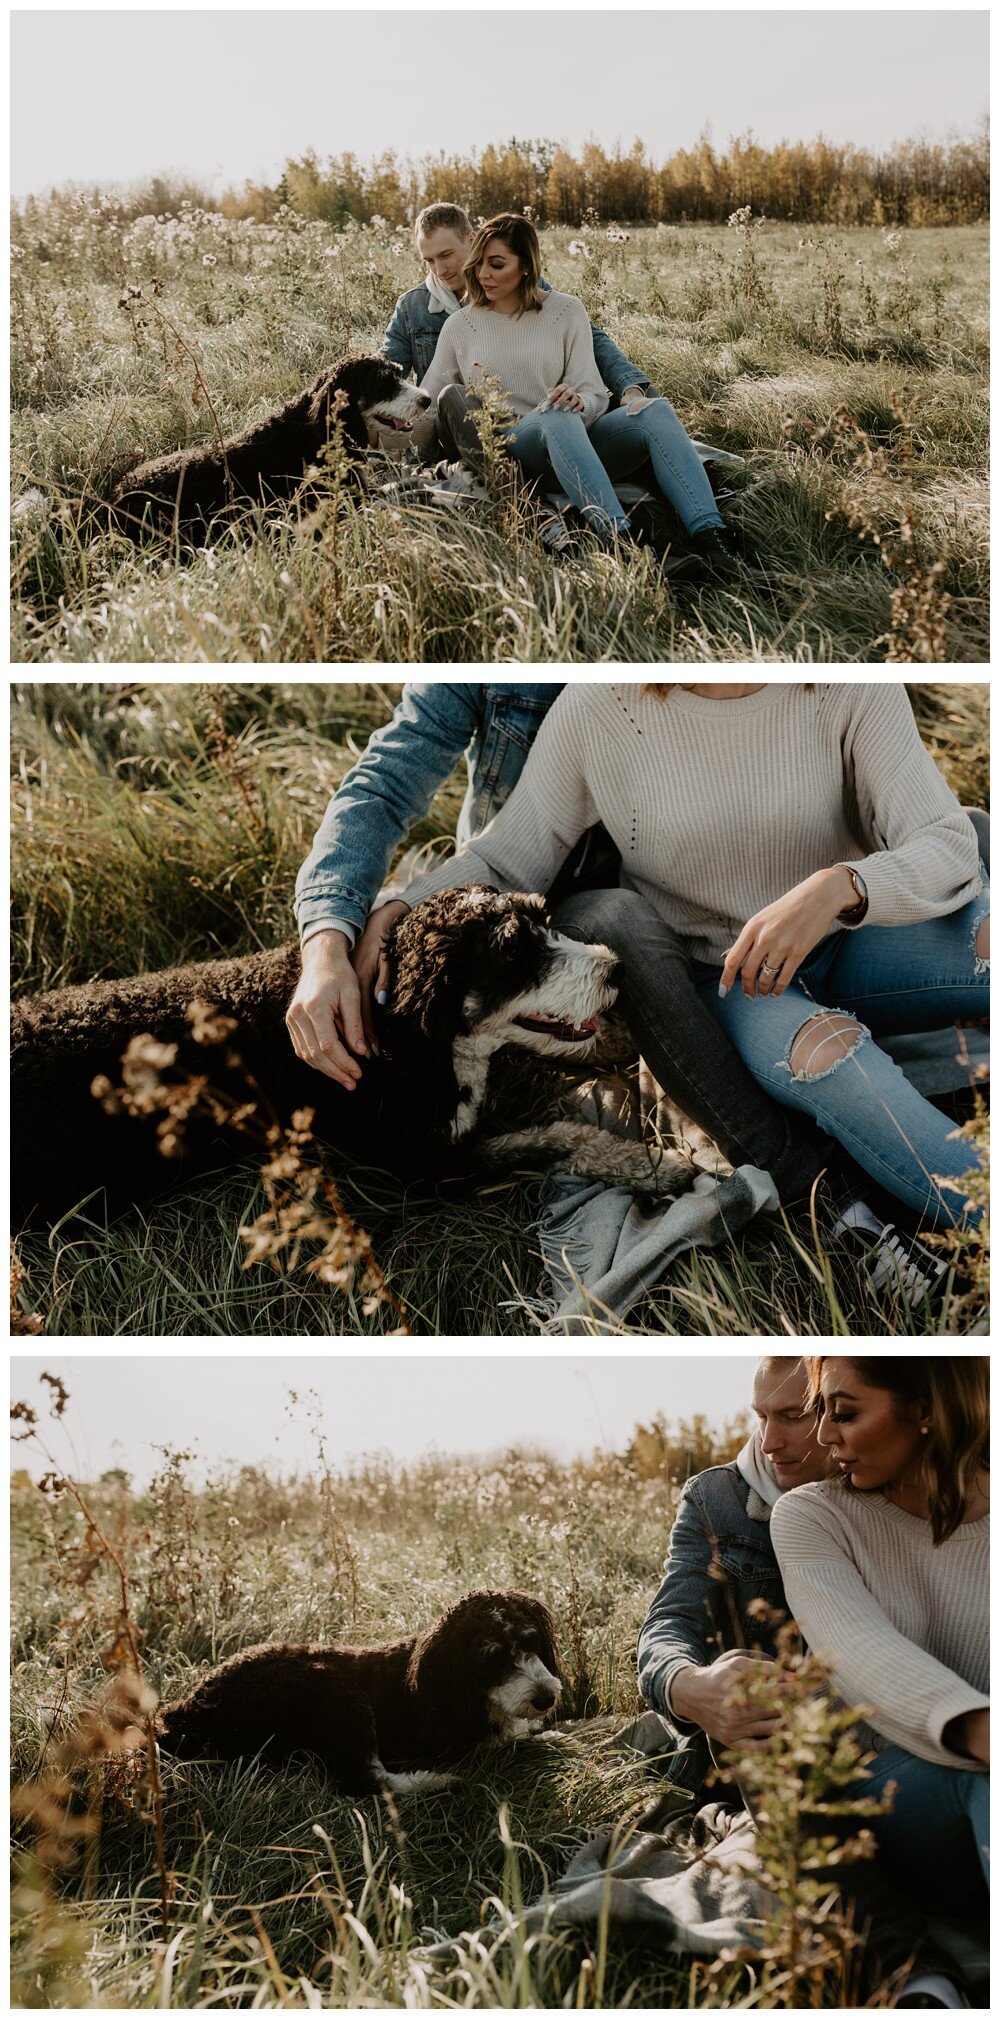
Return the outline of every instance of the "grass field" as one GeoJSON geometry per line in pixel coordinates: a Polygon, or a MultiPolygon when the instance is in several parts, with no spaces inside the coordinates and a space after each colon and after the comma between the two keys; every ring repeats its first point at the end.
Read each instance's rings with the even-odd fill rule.
{"type": "MultiPolygon", "coordinates": [[[[399,689],[371,684],[24,684],[13,688],[13,983],[15,994],[282,943],[291,934],[293,880],[331,792],[370,733],[390,712],[399,689]]],[[[23,1269],[13,1316],[59,1335],[361,1335],[384,1332],[395,1322],[384,1309],[365,1317],[359,1297],[341,1298],[303,1274],[245,1268],[239,1229],[262,1209],[260,1183],[253,1161],[107,1225],[97,1214],[18,1243],[23,1269]]],[[[863,1273],[849,1261],[829,1262],[810,1221],[768,1221],[728,1250],[695,1254],[673,1267],[669,1286],[647,1297],[623,1330],[678,1336],[810,1335],[971,1331],[987,1325],[985,1271],[971,1292],[948,1291],[917,1318],[872,1292],[863,1273]]],[[[413,1332],[431,1335],[525,1334],[533,1325],[524,1304],[540,1287],[530,1191],[521,1179],[490,1182],[471,1201],[405,1199],[380,1171],[374,1143],[371,1170],[344,1170],[328,1155],[348,1209],[367,1231],[392,1291],[405,1302],[413,1332]]],[[[988,804],[987,691],[982,687],[938,685],[911,689],[924,737],[964,803],[988,804]]],[[[496,1073],[491,1098],[540,1115],[576,1075],[517,1061],[496,1073]]],[[[456,774],[415,836],[425,842],[452,833],[463,788],[456,774]]]]}
{"type": "MultiPolygon", "coordinates": [[[[106,1685],[122,1635],[120,1586],[101,1537],[126,1569],[129,1608],[147,1682],[164,1698],[225,1655],[269,1637],[372,1642],[426,1625],[466,1589],[513,1586],[544,1596],[556,1618],[568,1721],[639,1711],[633,1670],[637,1631],[656,1589],[682,1478],[733,1453],[745,1432],[735,1425],[720,1435],[699,1420],[679,1432],[639,1433],[626,1451],[562,1464],[527,1450],[480,1462],[430,1457],[407,1468],[374,1458],[331,1472],[315,1416],[316,1453],[307,1478],[281,1479],[250,1465],[194,1485],[188,1455],[167,1451],[149,1490],[138,1491],[120,1471],[82,1490],[91,1525],[70,1493],[43,1491],[15,1474],[12,1519],[14,1768],[42,1829],[37,1858],[19,1867],[13,1907],[14,2002],[32,2007],[644,2007],[791,2006],[801,2001],[787,1975],[686,1962],[606,1930],[508,1940],[497,1953],[482,1925],[540,1894],[587,1836],[633,1818],[664,1786],[650,1768],[615,1755],[611,1733],[591,1726],[485,1752],[454,1790],[389,1803],[339,1797],[309,1764],[282,1771],[162,1760],[162,1859],[140,1755],[104,1759],[99,1745],[70,1775],[75,1795],[53,1778],[61,1747],[106,1685]],[[422,1940],[471,1934],[462,1967],[433,1966],[414,1952],[422,1940]],[[160,1864],[171,1874],[164,1929],[160,1864]]],[[[22,1396],[40,1410],[46,1435],[47,1399],[22,1396]]]]}
{"type": "Polygon", "coordinates": [[[335,486],[316,523],[259,522],[190,558],[159,544],[140,550],[80,522],[80,505],[97,505],[135,461],[256,421],[343,352],[377,347],[397,295],[421,276],[406,230],[364,226],[343,232],[285,211],[270,225],[197,209],[122,224],[96,199],[61,195],[14,222],[12,394],[15,497],[41,492],[19,527],[11,655],[18,664],[248,663],[983,662],[987,660],[987,228],[976,226],[899,231],[780,225],[645,227],[610,242],[603,228],[543,231],[544,268],[555,286],[571,290],[676,407],[689,430],[747,458],[749,483],[738,513],[768,568],[736,589],[671,590],[649,550],[608,556],[586,542],[574,557],[553,560],[501,502],[483,518],[342,500],[335,486]]]}

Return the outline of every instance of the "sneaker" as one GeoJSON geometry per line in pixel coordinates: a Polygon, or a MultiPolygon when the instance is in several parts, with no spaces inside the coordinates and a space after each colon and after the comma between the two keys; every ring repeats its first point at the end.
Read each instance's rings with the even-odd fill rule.
{"type": "Polygon", "coordinates": [[[832,1240],[855,1239],[868,1253],[872,1286],[877,1291],[887,1288],[898,1293],[909,1309],[916,1309],[941,1282],[947,1272],[946,1264],[929,1250],[914,1236],[903,1232],[893,1224],[880,1221],[862,1199],[855,1199],[839,1216],[831,1230],[832,1240]]]}
{"type": "Polygon", "coordinates": [[[920,1972],[907,1979],[894,2001],[895,2008],[942,2009],[968,2009],[968,2000],[955,1982],[944,1974],[935,1972],[920,1972]]]}
{"type": "Polygon", "coordinates": [[[709,576],[719,580],[731,580],[741,573],[740,560],[735,539],[730,529],[726,527],[708,527],[690,536],[690,545],[693,553],[709,576]]]}

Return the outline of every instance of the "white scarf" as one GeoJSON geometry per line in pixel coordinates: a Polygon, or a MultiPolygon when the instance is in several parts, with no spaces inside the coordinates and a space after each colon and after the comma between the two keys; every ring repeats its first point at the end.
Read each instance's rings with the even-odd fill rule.
{"type": "Polygon", "coordinates": [[[741,1475],[769,1508],[773,1508],[783,1491],[777,1481],[770,1463],[761,1450],[759,1439],[759,1432],[755,1431],[738,1454],[735,1462],[741,1475]]]}
{"type": "Polygon", "coordinates": [[[450,315],[458,311],[462,305],[458,298],[450,288],[433,273],[429,272],[426,279],[426,286],[432,308],[450,315]]]}

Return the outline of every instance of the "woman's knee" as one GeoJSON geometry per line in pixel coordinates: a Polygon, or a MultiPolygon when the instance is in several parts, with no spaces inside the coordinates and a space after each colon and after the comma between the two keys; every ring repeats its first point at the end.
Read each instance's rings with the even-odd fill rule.
{"type": "Polygon", "coordinates": [[[990,959],[990,916],[989,912],[981,922],[975,936],[975,953],[977,962],[984,962],[988,964],[990,959]]]}
{"type": "Polygon", "coordinates": [[[854,1019],[839,1011],[822,1010],[808,1018],[799,1028],[792,1039],[788,1059],[793,1079],[800,1082],[819,1080],[834,1072],[857,1051],[868,1031],[854,1019]]]}
{"type": "Polygon", "coordinates": [[[537,421],[544,436],[566,440],[589,439],[582,415],[563,408],[556,408],[550,406],[533,416],[537,421]]]}

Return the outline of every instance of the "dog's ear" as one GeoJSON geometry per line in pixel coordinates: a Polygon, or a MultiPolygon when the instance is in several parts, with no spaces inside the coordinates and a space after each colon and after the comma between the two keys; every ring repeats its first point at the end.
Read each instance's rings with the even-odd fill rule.
{"type": "Polygon", "coordinates": [[[419,1718],[430,1743],[442,1752],[448,1750],[459,1757],[485,1735],[487,1724],[484,1712],[483,1691],[474,1672],[467,1647],[462,1644],[469,1638],[463,1629],[468,1623],[448,1615],[417,1641],[409,1661],[405,1686],[418,1700],[419,1718]]]}

